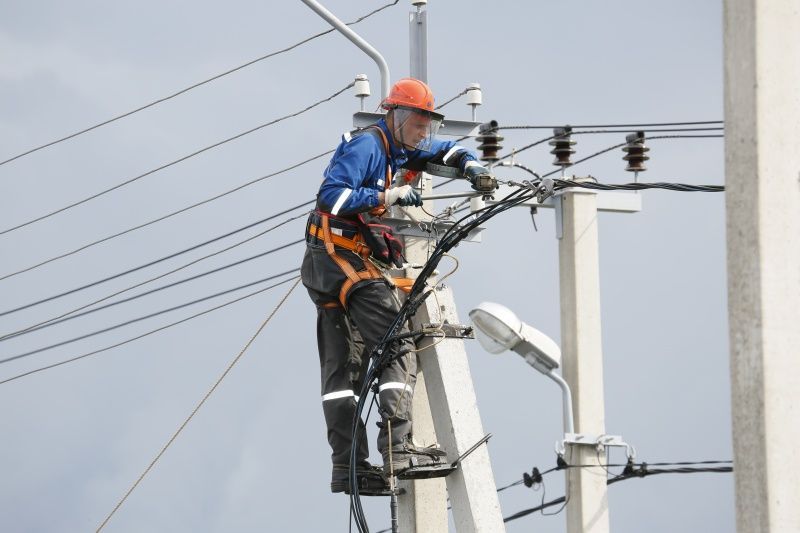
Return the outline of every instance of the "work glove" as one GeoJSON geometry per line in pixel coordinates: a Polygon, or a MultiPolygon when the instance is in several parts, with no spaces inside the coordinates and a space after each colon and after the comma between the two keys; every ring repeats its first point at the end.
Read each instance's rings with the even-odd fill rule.
{"type": "Polygon", "coordinates": [[[467,161],[464,171],[464,175],[470,182],[474,190],[482,192],[493,192],[497,187],[497,182],[489,170],[475,161],[467,161]]]}
{"type": "Polygon", "coordinates": [[[402,186],[391,188],[385,191],[385,205],[390,206],[396,204],[402,206],[421,206],[423,202],[420,194],[410,185],[402,185],[402,186]]]}

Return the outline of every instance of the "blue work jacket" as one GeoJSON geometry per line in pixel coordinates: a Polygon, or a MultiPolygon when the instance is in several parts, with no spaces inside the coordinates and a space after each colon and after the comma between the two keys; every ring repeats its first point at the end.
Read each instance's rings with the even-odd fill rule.
{"type": "MultiPolygon", "coordinates": [[[[376,134],[367,129],[352,134],[347,133],[342,136],[342,140],[324,173],[324,179],[318,194],[318,207],[323,211],[335,215],[349,215],[371,210],[379,205],[378,193],[385,190],[387,159],[382,139],[376,134]]],[[[463,174],[465,162],[477,159],[472,152],[452,141],[443,141],[433,139],[430,151],[418,150],[409,150],[396,145],[384,119],[377,123],[389,142],[389,162],[392,177],[401,168],[413,170],[424,170],[426,163],[430,162],[457,167],[463,174]]]]}

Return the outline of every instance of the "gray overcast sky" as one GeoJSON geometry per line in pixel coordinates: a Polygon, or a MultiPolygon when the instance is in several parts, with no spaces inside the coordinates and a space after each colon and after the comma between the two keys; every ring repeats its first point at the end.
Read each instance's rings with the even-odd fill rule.
{"type": "MultiPolygon", "coordinates": [[[[429,4],[429,81],[441,103],[475,81],[485,90],[479,118],[507,125],[700,121],[722,119],[721,6],[719,1],[493,2],[432,0],[429,4]]],[[[0,385],[3,481],[0,485],[0,522],[5,532],[94,531],[288,289],[286,285],[236,305],[82,361],[0,385]]],[[[641,461],[731,459],[723,194],[645,191],[641,214],[601,214],[599,218],[607,431],[635,445],[641,461]]],[[[5,2],[0,9],[0,160],[159,98],[246,61],[304,39],[328,26],[300,2],[120,2],[5,2]]],[[[299,286],[238,365],[109,524],[107,531],[347,531],[348,498],[329,493],[329,454],[320,406],[314,308],[299,286]]],[[[377,107],[380,82],[375,64],[338,34],[330,34],[101,129],[0,166],[0,225],[5,229],[54,210],[216,142],[325,98],[365,72],[373,84],[369,107],[377,107]]],[[[59,215],[0,236],[1,276],[212,196],[335,147],[359,105],[350,91],[310,111],[205,153],[59,215]]],[[[0,282],[2,310],[11,309],[153,260],[313,198],[327,157],[178,216],[0,282]]],[[[559,339],[558,256],[552,212],[541,210],[535,233],[526,208],[498,216],[487,226],[482,244],[465,243],[456,249],[461,268],[451,279],[462,320],[480,300],[497,300],[555,339],[559,339]]],[[[489,356],[473,341],[467,346],[484,428],[494,434],[489,450],[498,487],[519,479],[523,471],[554,466],[553,444],[561,432],[559,390],[513,355],[489,356]]],[[[611,528],[616,532],[733,531],[733,477],[727,473],[626,480],[609,488],[611,528]]],[[[0,344],[3,358],[32,350],[299,266],[303,246],[294,246],[237,268],[0,344]]],[[[723,184],[723,139],[652,140],[649,167],[640,180],[723,184]]],[[[0,318],[2,334],[48,319],[162,273],[236,241],[230,239],[97,287],[0,318]]],[[[0,379],[122,341],[226,301],[220,298],[0,366],[0,379]]],[[[354,27],[386,57],[395,79],[408,74],[408,1],[404,0],[354,27]]],[[[302,238],[302,219],[151,285],[158,286],[302,238]]],[[[631,182],[618,149],[573,169],[611,183],[631,182]]],[[[504,516],[538,504],[543,493],[517,486],[499,495],[504,516]]],[[[564,532],[566,518],[536,515],[508,523],[508,531],[564,532]]],[[[621,134],[576,136],[576,159],[625,140],[621,134]]],[[[329,0],[324,4],[344,20],[353,20],[384,3],[329,0]]],[[[388,499],[364,500],[371,526],[377,530],[389,525],[388,499]]],[[[517,160],[542,172],[553,169],[546,144],[520,154],[517,160]]],[[[506,150],[547,136],[547,130],[506,132],[506,150]]],[[[546,477],[547,499],[563,495],[563,475],[546,477]]],[[[470,118],[463,98],[444,108],[450,118],[470,118]]],[[[502,169],[499,176],[521,180],[526,174],[502,169]]]]}

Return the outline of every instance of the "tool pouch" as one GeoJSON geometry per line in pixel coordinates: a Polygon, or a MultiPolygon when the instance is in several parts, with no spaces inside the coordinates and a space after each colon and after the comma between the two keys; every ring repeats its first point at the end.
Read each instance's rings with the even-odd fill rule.
{"type": "Polygon", "coordinates": [[[389,226],[377,223],[378,219],[362,213],[358,217],[359,223],[359,229],[366,245],[370,248],[372,258],[378,261],[389,269],[392,265],[396,268],[402,268],[404,262],[403,253],[403,246],[400,242],[391,232],[389,226]]]}

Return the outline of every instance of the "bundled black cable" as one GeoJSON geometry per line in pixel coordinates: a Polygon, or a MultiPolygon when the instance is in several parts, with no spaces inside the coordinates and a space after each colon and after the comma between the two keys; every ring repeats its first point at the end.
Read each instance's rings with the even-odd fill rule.
{"type": "MultiPolygon", "coordinates": [[[[426,280],[433,273],[443,256],[481,224],[498,214],[535,197],[539,189],[525,186],[518,189],[496,203],[463,217],[445,232],[437,244],[429,259],[423,267],[406,300],[389,328],[380,341],[373,349],[370,355],[372,363],[366,375],[360,392],[353,423],[352,442],[357,442],[359,427],[358,422],[365,407],[372,383],[377,379],[381,371],[389,361],[389,343],[396,341],[395,335],[405,322],[411,317],[430,294],[432,289],[426,290],[426,280]]],[[[356,446],[351,446],[349,479],[351,490],[351,514],[355,521],[359,532],[365,533],[369,531],[358,492],[358,482],[356,472],[356,446]]]]}
{"type": "Polygon", "coordinates": [[[572,187],[577,187],[598,190],[631,190],[662,189],[685,192],[721,192],[725,190],[725,187],[720,185],[695,185],[676,183],[667,183],[663,182],[649,183],[606,184],[589,181],[578,181],[555,179],[554,182],[557,190],[572,187]]]}

